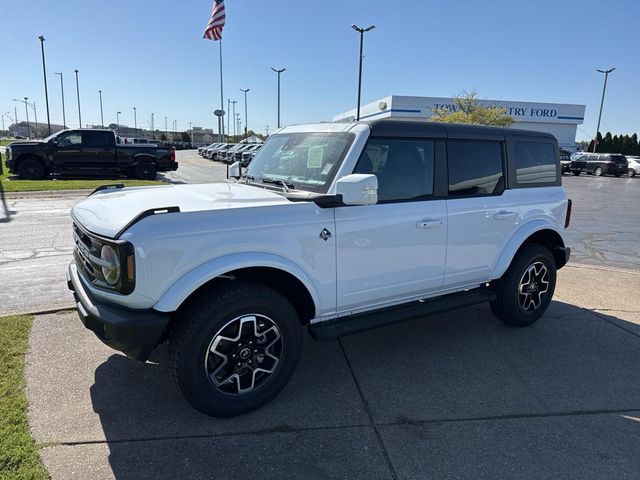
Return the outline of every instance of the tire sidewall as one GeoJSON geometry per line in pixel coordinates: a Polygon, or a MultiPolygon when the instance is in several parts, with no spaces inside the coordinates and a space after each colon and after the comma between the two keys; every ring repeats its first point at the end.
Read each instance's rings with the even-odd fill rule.
{"type": "Polygon", "coordinates": [[[211,313],[207,307],[199,313],[206,316],[210,315],[211,321],[200,321],[185,340],[188,346],[177,359],[175,366],[179,384],[185,396],[195,408],[205,413],[220,416],[233,416],[259,408],[277,395],[285,386],[296,367],[301,349],[302,333],[295,310],[285,300],[284,305],[271,298],[256,297],[241,305],[228,300],[225,305],[215,304],[216,311],[211,313]],[[239,395],[227,394],[218,390],[212,385],[205,372],[205,363],[206,353],[216,333],[230,321],[241,315],[259,314],[269,317],[280,329],[282,341],[282,353],[276,370],[266,382],[254,391],[239,395]]]}
{"type": "Polygon", "coordinates": [[[30,158],[22,160],[18,168],[18,171],[21,177],[28,180],[40,180],[44,178],[46,173],[44,166],[40,161],[30,158]],[[33,168],[33,172],[27,172],[28,168],[33,168]]]}

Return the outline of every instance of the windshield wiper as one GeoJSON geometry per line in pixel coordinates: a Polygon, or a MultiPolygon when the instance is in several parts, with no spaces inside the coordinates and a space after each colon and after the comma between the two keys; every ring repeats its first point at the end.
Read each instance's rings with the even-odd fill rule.
{"type": "Polygon", "coordinates": [[[254,181],[255,179],[255,177],[250,175],[245,175],[242,177],[245,181],[245,184],[247,184],[251,181],[254,181]]]}
{"type": "Polygon", "coordinates": [[[264,178],[263,176],[262,181],[263,183],[280,185],[286,193],[290,193],[290,189],[295,189],[295,188],[294,184],[285,181],[280,179],[264,178]]]}

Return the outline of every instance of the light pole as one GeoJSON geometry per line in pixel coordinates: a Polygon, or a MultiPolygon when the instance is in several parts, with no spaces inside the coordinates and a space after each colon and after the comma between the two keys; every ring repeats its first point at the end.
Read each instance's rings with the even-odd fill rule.
{"type": "Polygon", "coordinates": [[[102,90],[99,90],[100,109],[101,121],[101,127],[104,128],[103,111],[102,90]]]}
{"type": "Polygon", "coordinates": [[[134,117],[134,128],[137,132],[137,112],[136,107],[133,107],[134,117]]]}
{"type": "Polygon", "coordinates": [[[245,128],[244,126],[245,140],[248,136],[247,131],[248,126],[247,107],[247,93],[251,90],[249,89],[240,89],[244,94],[245,117],[245,122],[244,120],[245,128]]]}
{"type": "Polygon", "coordinates": [[[117,121],[116,123],[117,127],[116,129],[119,135],[119,117],[121,113],[120,111],[117,111],[117,121]]]}
{"type": "Polygon", "coordinates": [[[27,103],[28,97],[24,97],[24,101],[25,107],[26,118],[28,133],[28,137],[30,140],[31,136],[31,131],[29,121],[27,103]]]}
{"type": "Polygon", "coordinates": [[[65,106],[64,93],[63,76],[62,72],[55,72],[55,74],[60,76],[61,90],[62,103],[63,117],[63,128],[66,128],[66,119],[65,106]]]}
{"type": "Polygon", "coordinates": [[[44,46],[45,38],[42,34],[39,38],[41,45],[42,61],[43,69],[44,83],[45,93],[45,97],[47,116],[48,131],[48,135],[51,135],[50,115],[49,112],[48,92],[47,83],[46,68],[45,59],[44,46]]]}
{"type": "Polygon", "coordinates": [[[354,24],[352,24],[352,28],[356,31],[360,33],[359,65],[358,88],[357,111],[356,118],[359,122],[360,118],[361,93],[362,75],[363,48],[363,41],[364,33],[369,31],[375,28],[375,25],[372,25],[366,28],[361,28],[354,24]]]}
{"type": "Polygon", "coordinates": [[[192,144],[194,140],[192,139],[194,138],[193,135],[192,122],[189,122],[189,129],[190,137],[190,141],[192,144]]]}
{"type": "Polygon", "coordinates": [[[74,69],[76,79],[77,97],[78,110],[79,122],[79,128],[82,128],[81,115],[80,97],[79,92],[79,86],[78,73],[79,73],[78,69],[74,69]]]}
{"type": "Polygon", "coordinates": [[[167,118],[165,115],[164,119],[165,127],[165,135],[167,138],[168,141],[168,129],[167,122],[167,118]]]}
{"type": "MultiPolygon", "coordinates": [[[[25,104],[25,110],[27,114],[26,116],[27,118],[27,123],[29,124],[27,106],[32,108],[34,110],[35,122],[35,136],[37,139],[38,131],[37,111],[36,107],[35,102],[30,102],[28,101],[28,97],[24,97],[24,99],[23,100],[17,99],[13,99],[13,101],[23,103],[25,104]]],[[[30,134],[31,130],[29,125],[28,124],[29,137],[31,136],[30,134]]]]}
{"type": "Polygon", "coordinates": [[[602,73],[605,75],[600,107],[598,120],[597,124],[596,135],[594,139],[593,148],[593,152],[595,154],[598,140],[597,139],[600,127],[602,113],[607,83],[608,75],[616,69],[611,67],[610,69],[604,70],[597,69],[597,72],[602,73]]]}
{"type": "Polygon", "coordinates": [[[234,124],[234,138],[237,134],[237,130],[236,132],[237,124],[237,119],[235,111],[235,104],[238,103],[236,100],[234,100],[230,103],[232,103],[233,112],[234,124]]]}
{"type": "Polygon", "coordinates": [[[227,116],[227,136],[230,137],[231,135],[230,123],[231,117],[231,101],[229,97],[228,100],[228,105],[226,114],[227,116]]]}
{"type": "Polygon", "coordinates": [[[267,136],[268,138],[269,132],[269,125],[266,125],[265,128],[265,136],[267,136]]]}
{"type": "Polygon", "coordinates": [[[152,111],[151,116],[151,125],[152,139],[155,140],[155,136],[154,121],[154,114],[152,111]]]}
{"type": "Polygon", "coordinates": [[[281,125],[280,118],[280,74],[286,70],[285,68],[277,69],[272,67],[271,69],[275,72],[277,73],[277,128],[279,129],[281,125]]]}

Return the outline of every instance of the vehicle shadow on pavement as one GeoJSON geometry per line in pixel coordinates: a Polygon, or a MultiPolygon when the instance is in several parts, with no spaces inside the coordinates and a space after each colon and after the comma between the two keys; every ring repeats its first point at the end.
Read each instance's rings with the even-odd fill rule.
{"type": "Polygon", "coordinates": [[[555,301],[543,319],[531,327],[520,329],[503,326],[484,305],[371,331],[322,344],[306,339],[300,365],[289,385],[273,402],[256,412],[230,419],[213,419],[197,413],[183,399],[163,363],[165,357],[162,348],[155,357],[161,364],[141,364],[115,353],[97,368],[90,396],[108,444],[110,466],[115,478],[368,478],[554,478],[633,478],[640,469],[640,354],[640,325],[616,317],[555,301]]]}

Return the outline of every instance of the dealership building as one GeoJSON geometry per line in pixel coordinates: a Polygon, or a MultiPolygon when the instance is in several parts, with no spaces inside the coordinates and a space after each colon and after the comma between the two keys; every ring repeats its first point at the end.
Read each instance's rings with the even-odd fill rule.
{"type": "MultiPolygon", "coordinates": [[[[583,123],[585,110],[585,105],[492,100],[478,100],[479,105],[505,108],[507,115],[511,116],[514,120],[512,127],[550,133],[556,137],[561,148],[571,151],[576,151],[576,136],[577,126],[583,123]]],[[[434,110],[443,109],[455,111],[457,107],[453,98],[407,96],[392,95],[361,106],[360,120],[369,120],[389,118],[399,120],[428,120],[433,114],[434,110]]],[[[356,109],[334,116],[333,121],[353,121],[356,117],[356,109]]]]}

